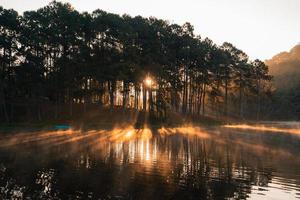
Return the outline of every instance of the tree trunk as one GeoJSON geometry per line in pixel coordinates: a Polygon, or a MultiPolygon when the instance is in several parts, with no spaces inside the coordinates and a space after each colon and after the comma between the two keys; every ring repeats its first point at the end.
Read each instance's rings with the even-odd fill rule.
{"type": "Polygon", "coordinates": [[[225,83],[225,112],[224,112],[226,119],[228,116],[228,80],[226,76],[225,83]]]}
{"type": "Polygon", "coordinates": [[[113,108],[114,106],[114,93],[116,85],[117,84],[113,81],[109,81],[108,84],[109,84],[108,88],[109,86],[109,90],[110,102],[110,107],[113,108]]]}
{"type": "Polygon", "coordinates": [[[187,104],[188,90],[187,92],[188,86],[187,88],[188,80],[187,72],[187,68],[185,65],[184,74],[184,81],[183,94],[182,109],[182,113],[185,114],[186,114],[187,108],[187,104]]]}
{"type": "Polygon", "coordinates": [[[260,86],[260,79],[258,79],[257,84],[258,91],[257,92],[257,107],[256,120],[259,121],[260,117],[261,102],[260,86]]]}
{"type": "Polygon", "coordinates": [[[202,88],[201,87],[203,86],[198,86],[198,103],[197,110],[197,114],[200,115],[201,108],[202,94],[202,88]]]}
{"type": "Polygon", "coordinates": [[[128,92],[129,88],[128,87],[128,83],[125,81],[123,81],[123,104],[122,102],[124,110],[127,106],[128,104],[128,92]]]}
{"type": "Polygon", "coordinates": [[[152,92],[152,88],[151,88],[147,91],[149,91],[149,111],[152,112],[153,112],[153,99],[152,94],[153,96],[152,92]]]}
{"type": "Polygon", "coordinates": [[[147,103],[146,101],[147,97],[146,96],[146,89],[144,84],[143,86],[143,110],[146,111],[146,107],[147,103]]]}
{"type": "Polygon", "coordinates": [[[204,84],[203,89],[203,94],[202,107],[202,114],[204,117],[205,113],[205,103],[206,89],[206,84],[204,84]]]}
{"type": "Polygon", "coordinates": [[[243,113],[242,98],[242,90],[243,90],[241,85],[240,84],[239,93],[239,115],[241,119],[243,117],[243,113]]]}
{"type": "Polygon", "coordinates": [[[1,96],[0,100],[2,103],[2,108],[5,120],[8,124],[9,120],[9,116],[8,115],[6,102],[5,97],[3,86],[3,85],[1,82],[0,91],[1,89],[0,98],[1,96]]]}

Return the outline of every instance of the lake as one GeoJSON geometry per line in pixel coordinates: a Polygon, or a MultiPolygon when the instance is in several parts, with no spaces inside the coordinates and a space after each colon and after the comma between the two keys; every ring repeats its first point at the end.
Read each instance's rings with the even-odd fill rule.
{"type": "Polygon", "coordinates": [[[0,138],[0,199],[300,199],[300,136],[298,123],[287,124],[277,123],[266,123],[257,125],[234,125],[202,128],[188,125],[179,127],[152,129],[148,128],[138,130],[131,127],[115,128],[111,130],[73,130],[25,132],[13,134],[2,134],[0,138]]]}

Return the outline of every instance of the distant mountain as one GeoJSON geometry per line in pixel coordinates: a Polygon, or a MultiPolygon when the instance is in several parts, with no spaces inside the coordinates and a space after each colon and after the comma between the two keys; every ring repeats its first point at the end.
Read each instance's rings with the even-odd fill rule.
{"type": "Polygon", "coordinates": [[[276,55],[271,59],[266,61],[266,63],[269,67],[270,74],[274,77],[274,85],[278,91],[275,94],[276,101],[272,104],[274,105],[273,114],[278,118],[287,119],[300,120],[300,43],[294,47],[288,52],[283,52],[276,55]]]}
{"type": "Polygon", "coordinates": [[[274,83],[278,90],[287,90],[296,88],[300,86],[300,44],[299,44],[294,47],[288,52],[282,52],[276,55],[271,59],[270,60],[266,60],[266,63],[269,67],[270,74],[274,76],[274,83]]]}

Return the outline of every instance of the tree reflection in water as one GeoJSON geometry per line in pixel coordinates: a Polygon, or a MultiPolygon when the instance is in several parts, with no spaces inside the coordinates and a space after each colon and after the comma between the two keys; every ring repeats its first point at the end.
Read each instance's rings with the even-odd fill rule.
{"type": "Polygon", "coordinates": [[[137,130],[132,127],[118,128],[108,131],[103,130],[81,131],[70,131],[44,132],[21,134],[3,137],[0,141],[0,198],[5,199],[17,198],[40,199],[180,199],[218,199],[231,198],[235,199],[256,198],[262,195],[266,197],[275,197],[279,195],[283,198],[293,198],[300,197],[300,181],[299,136],[287,134],[247,132],[235,129],[215,129],[207,130],[190,126],[175,128],[163,128],[156,130],[149,129],[137,130]]]}

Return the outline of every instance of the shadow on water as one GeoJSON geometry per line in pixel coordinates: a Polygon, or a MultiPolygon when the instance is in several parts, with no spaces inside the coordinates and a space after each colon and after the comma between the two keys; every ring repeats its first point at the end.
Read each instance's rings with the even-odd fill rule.
{"type": "Polygon", "coordinates": [[[286,134],[269,131],[249,130],[225,127],[211,127],[207,129],[187,125],[179,127],[152,129],[146,127],[138,129],[134,127],[117,127],[111,130],[98,130],[80,131],[70,130],[24,133],[3,136],[0,140],[0,199],[127,199],[223,199],[227,198],[240,199],[274,198],[285,199],[291,199],[300,198],[300,137],[296,134],[286,134]]]}

